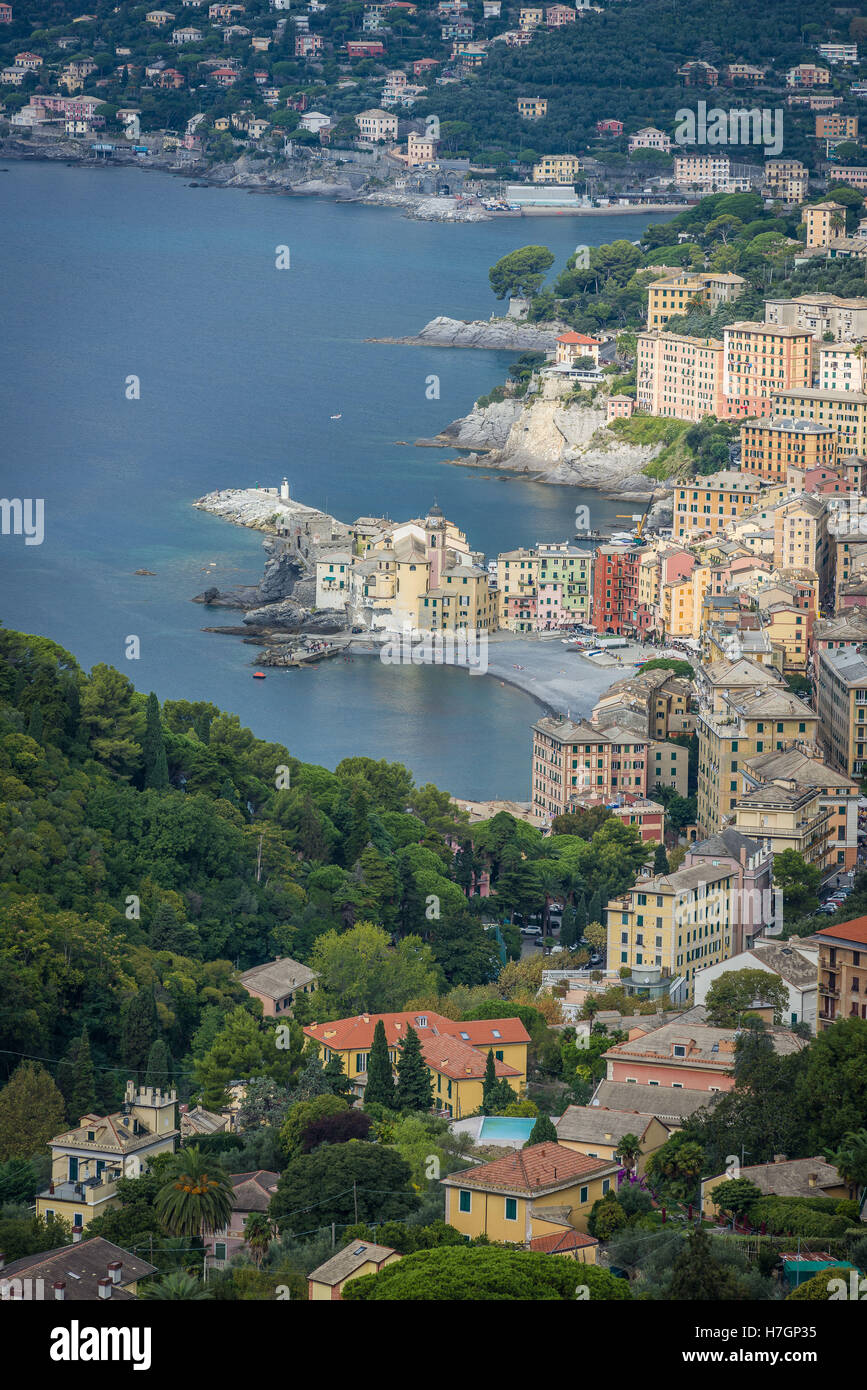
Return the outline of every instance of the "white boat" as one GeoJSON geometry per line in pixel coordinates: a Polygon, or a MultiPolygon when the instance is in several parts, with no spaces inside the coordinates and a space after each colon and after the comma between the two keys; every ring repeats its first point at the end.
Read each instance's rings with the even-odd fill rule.
{"type": "Polygon", "coordinates": [[[342,413],[337,414],[332,414],[330,417],[331,420],[338,420],[342,418],[342,413]]]}

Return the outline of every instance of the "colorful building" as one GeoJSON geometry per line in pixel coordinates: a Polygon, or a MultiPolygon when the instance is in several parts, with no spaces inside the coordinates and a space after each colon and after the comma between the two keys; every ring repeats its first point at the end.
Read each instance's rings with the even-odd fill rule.
{"type": "Polygon", "coordinates": [[[492,1241],[524,1245],[543,1236],[562,1236],[570,1229],[585,1233],[593,1204],[617,1188],[618,1163],[589,1157],[557,1143],[546,1142],[442,1179],[446,1200],[445,1220],[468,1237],[488,1236],[492,1241]]]}

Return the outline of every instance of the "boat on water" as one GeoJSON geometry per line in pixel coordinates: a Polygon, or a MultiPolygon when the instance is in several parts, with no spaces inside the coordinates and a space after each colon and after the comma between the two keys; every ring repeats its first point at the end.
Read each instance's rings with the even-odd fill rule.
{"type": "Polygon", "coordinates": [[[254,679],[262,680],[266,679],[265,672],[257,671],[252,674],[254,679]]]}
{"type": "Polygon", "coordinates": [[[342,412],[337,414],[332,414],[330,417],[331,420],[338,420],[342,418],[342,412]]]}

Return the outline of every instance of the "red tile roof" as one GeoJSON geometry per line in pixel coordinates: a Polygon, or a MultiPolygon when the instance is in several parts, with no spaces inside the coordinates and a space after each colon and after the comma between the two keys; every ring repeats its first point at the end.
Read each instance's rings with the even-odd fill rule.
{"type": "Polygon", "coordinates": [[[558,336],[556,341],[560,343],[569,344],[599,345],[599,341],[589,336],[572,331],[567,332],[558,336]]]}
{"type": "Polygon", "coordinates": [[[507,1190],[533,1195],[570,1186],[581,1179],[617,1170],[619,1165],[611,1160],[593,1158],[566,1148],[552,1141],[546,1141],[489,1163],[445,1177],[442,1182],[452,1186],[493,1191],[507,1190]]]}
{"type": "MultiPolygon", "coordinates": [[[[468,1078],[482,1080],[486,1071],[487,1054],[476,1050],[464,1041],[447,1034],[435,1035],[422,1031],[420,1035],[422,1051],[425,1062],[436,1071],[453,1079],[462,1080],[468,1078]]],[[[495,1059],[495,1072],[497,1076],[521,1076],[521,1071],[495,1059]]]]}
{"type": "Polygon", "coordinates": [[[598,1241],[594,1238],[574,1230],[567,1230],[533,1238],[529,1244],[529,1250],[534,1251],[555,1254],[592,1246],[598,1245],[598,1241]]]}
{"type": "Polygon", "coordinates": [[[501,1043],[530,1043],[529,1034],[519,1018],[481,1020],[468,1023],[457,1022],[432,1012],[418,1010],[383,1014],[360,1014],[353,1017],[307,1025],[303,1030],[307,1036],[335,1051],[351,1049],[366,1050],[372,1045],[376,1024],[381,1020],[384,1025],[388,1044],[393,1047],[403,1041],[407,1034],[407,1027],[411,1025],[421,1038],[446,1035],[462,1040],[473,1047],[493,1047],[501,1043]],[[501,1036],[494,1037],[495,1029],[501,1036]]]}
{"type": "Polygon", "coordinates": [[[819,930],[814,934],[819,937],[843,940],[854,941],[867,945],[867,916],[863,916],[837,926],[830,926],[819,930]]]}

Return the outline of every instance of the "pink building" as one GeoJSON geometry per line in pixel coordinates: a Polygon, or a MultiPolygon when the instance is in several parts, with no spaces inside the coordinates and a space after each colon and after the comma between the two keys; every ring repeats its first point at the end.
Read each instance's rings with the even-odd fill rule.
{"type": "Polygon", "coordinates": [[[251,996],[260,1000],[264,1017],[282,1016],[290,1013],[296,995],[314,993],[317,986],[318,975],[306,966],[288,957],[283,957],[254,967],[240,976],[240,982],[251,996]]]}
{"type": "Polygon", "coordinates": [[[271,1199],[279,1181],[280,1174],[264,1170],[258,1170],[254,1172],[233,1175],[230,1179],[233,1189],[232,1212],[227,1225],[223,1230],[210,1235],[203,1234],[207,1267],[222,1269],[244,1244],[244,1226],[247,1216],[254,1212],[267,1213],[271,1199]]]}
{"type": "Polygon", "coordinates": [[[7,24],[11,24],[13,16],[12,6],[7,3],[0,3],[0,23],[7,24]]]}
{"type": "Polygon", "coordinates": [[[323,44],[322,38],[319,34],[311,33],[298,33],[295,39],[295,57],[302,57],[313,56],[322,52],[323,44]]]}
{"type": "Polygon", "coordinates": [[[545,12],[547,27],[559,27],[576,21],[576,10],[564,5],[557,4],[547,8],[545,12]]]}
{"type": "Polygon", "coordinates": [[[605,136],[622,136],[624,128],[623,122],[615,119],[604,119],[596,122],[596,128],[597,134],[605,136]]]}
{"type": "Polygon", "coordinates": [[[617,395],[609,396],[606,405],[606,414],[607,422],[617,418],[630,418],[636,405],[634,399],[625,395],[619,394],[617,395]]]}

